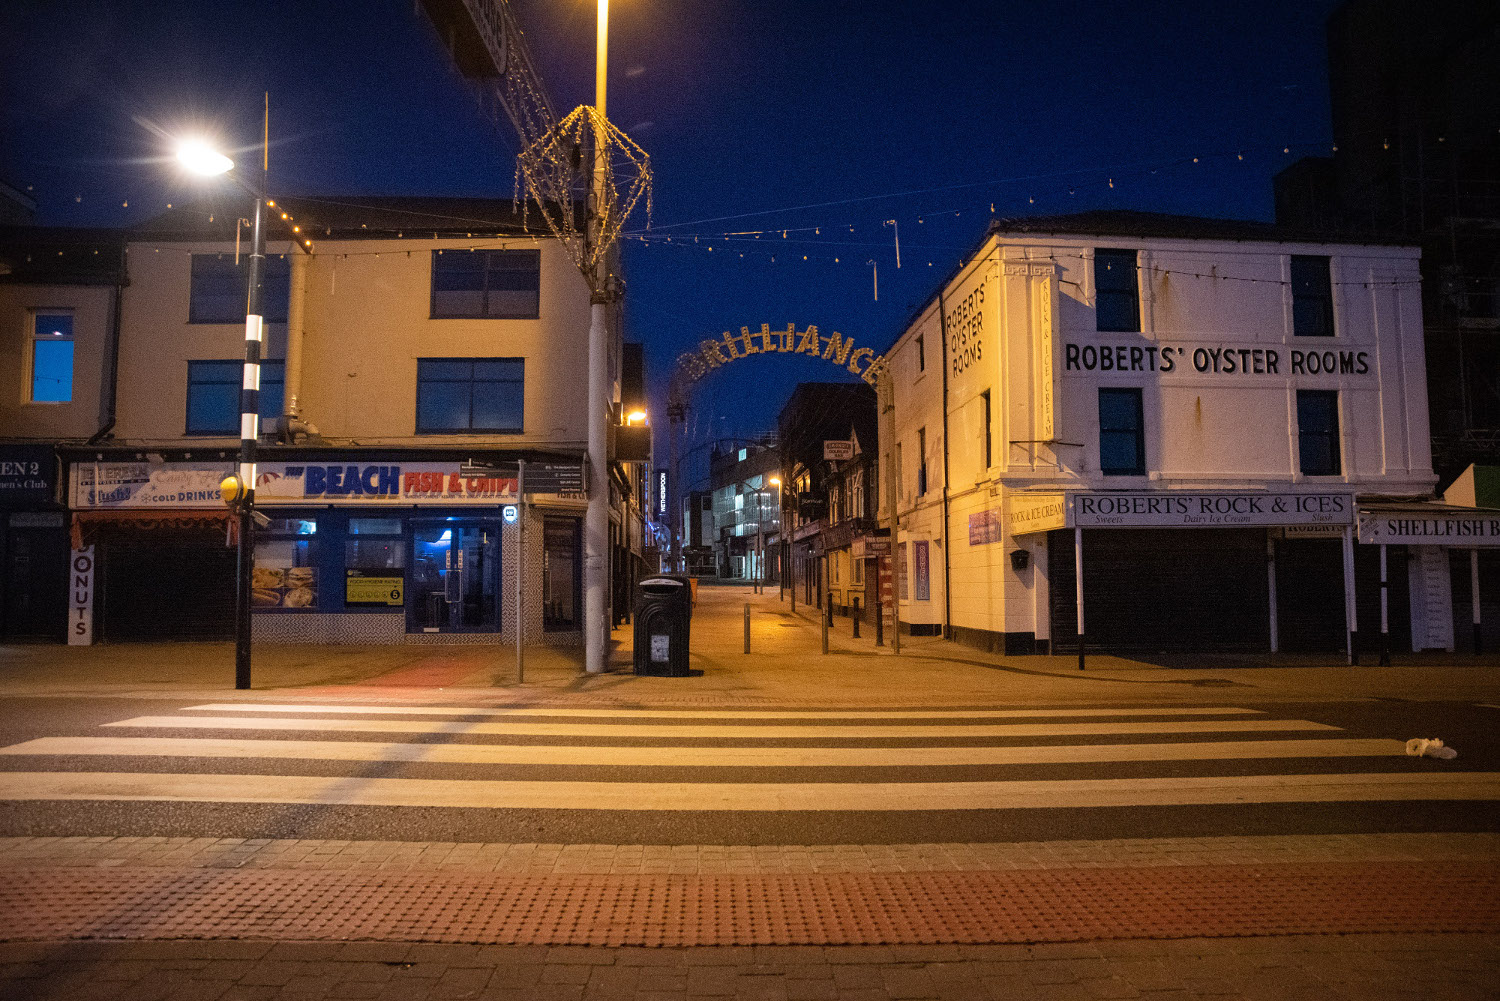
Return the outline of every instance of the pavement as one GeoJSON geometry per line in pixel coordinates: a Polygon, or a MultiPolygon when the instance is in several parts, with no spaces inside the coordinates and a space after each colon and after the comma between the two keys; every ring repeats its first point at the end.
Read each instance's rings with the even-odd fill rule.
{"type": "MultiPolygon", "coordinates": [[[[1345,665],[1339,657],[1283,655],[1166,655],[1147,659],[1091,653],[1081,673],[1074,657],[992,655],[934,637],[902,637],[900,655],[876,643],[870,623],[854,639],[851,619],[835,616],[827,655],[821,654],[818,613],[771,590],[756,595],[749,586],[701,586],[692,627],[691,669],[702,673],[689,678],[648,677],[631,674],[632,634],[629,623],[614,631],[608,673],[586,676],[576,647],[529,647],[524,654],[524,682],[518,682],[514,649],[508,646],[329,647],[259,644],[254,649],[253,689],[258,692],[360,698],[463,699],[496,704],[702,706],[962,706],[1084,700],[1198,700],[1214,688],[1232,689],[1236,699],[1310,700],[1378,698],[1479,701],[1500,698],[1500,653],[1475,656],[1435,653],[1395,655],[1393,666],[1345,665]],[[744,608],[750,606],[751,654],[744,652],[744,608]]],[[[0,696],[213,696],[232,688],[234,648],[228,643],[155,643],[73,647],[53,645],[0,646],[0,696]]]]}
{"type": "Polygon", "coordinates": [[[629,629],[618,631],[611,674],[580,675],[576,650],[528,650],[524,685],[506,648],[256,649],[256,691],[230,689],[231,650],[213,644],[0,648],[0,983],[0,998],[761,998],[1422,998],[1491,998],[1500,979],[1500,671],[1500,663],[1425,656],[1380,669],[1286,659],[1153,663],[1115,658],[1006,658],[907,636],[897,657],[837,619],[823,656],[816,617],[747,588],[701,588],[690,678],[627,674],[629,629]],[[1461,750],[1455,762],[1405,756],[1404,739],[1442,735],[1461,750]],[[744,654],[744,605],[751,605],[751,655],[744,654]]]}

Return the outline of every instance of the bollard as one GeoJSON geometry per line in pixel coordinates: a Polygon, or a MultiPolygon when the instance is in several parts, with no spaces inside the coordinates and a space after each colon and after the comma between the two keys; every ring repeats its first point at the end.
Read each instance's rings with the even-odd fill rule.
{"type": "Polygon", "coordinates": [[[876,635],[875,642],[876,646],[884,646],[883,629],[883,604],[878,598],[875,607],[875,617],[876,635]]]}
{"type": "Polygon", "coordinates": [[[856,639],[860,638],[860,605],[858,596],[853,596],[852,623],[852,637],[856,639]]]}
{"type": "Polygon", "coordinates": [[[745,603],[744,610],[744,653],[749,654],[751,650],[750,603],[745,603]]]}
{"type": "Polygon", "coordinates": [[[829,616],[825,613],[820,613],[821,637],[821,652],[826,655],[829,651],[829,643],[828,639],[829,625],[829,616]]]}

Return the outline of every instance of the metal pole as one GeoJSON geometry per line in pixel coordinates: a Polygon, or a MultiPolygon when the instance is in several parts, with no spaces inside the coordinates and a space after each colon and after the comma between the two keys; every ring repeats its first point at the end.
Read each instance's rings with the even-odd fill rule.
{"type": "Polygon", "coordinates": [[[878,379],[886,397],[882,412],[886,419],[886,460],[885,478],[889,512],[888,516],[889,524],[893,616],[892,653],[900,654],[899,610],[900,606],[900,567],[897,558],[899,539],[898,490],[896,480],[895,457],[896,453],[894,403],[894,381],[890,368],[883,367],[878,379]]]}
{"type": "MultiPolygon", "coordinates": [[[[877,647],[884,646],[883,625],[883,602],[877,597],[875,605],[875,622],[876,634],[875,643],[877,647]]],[[[878,574],[878,558],[877,560],[877,576],[878,574]]],[[[878,590],[878,578],[877,580],[877,592],[878,590]]]]}
{"type": "MultiPolygon", "coordinates": [[[[608,463],[607,422],[611,407],[608,362],[606,268],[602,258],[594,274],[588,347],[587,439],[590,480],[586,515],[584,564],[585,670],[592,675],[605,671],[606,649],[609,633],[607,618],[607,591],[610,487],[608,463]]],[[[599,0],[596,41],[596,110],[601,117],[605,116],[607,75],[608,0],[599,0]]],[[[596,249],[602,236],[602,210],[607,172],[603,147],[595,149],[588,234],[596,249]]]]}
{"type": "Polygon", "coordinates": [[[1474,653],[1479,656],[1483,651],[1483,643],[1481,623],[1481,609],[1479,563],[1479,550],[1475,548],[1470,550],[1471,604],[1472,629],[1474,653]]]}
{"type": "Polygon", "coordinates": [[[748,655],[751,651],[751,627],[750,620],[751,610],[750,603],[745,603],[744,608],[744,653],[748,655]]]}
{"type": "Polygon", "coordinates": [[[267,160],[263,158],[263,168],[256,193],[252,227],[252,246],[248,266],[248,283],[243,374],[240,398],[241,427],[238,472],[241,488],[236,565],[235,658],[235,689],[249,689],[251,685],[251,591],[254,554],[253,521],[254,492],[257,472],[256,451],[259,429],[260,352],[264,329],[262,291],[265,251],[264,224],[267,160]]]}
{"type": "Polygon", "coordinates": [[[1380,583],[1381,643],[1379,659],[1379,666],[1390,666],[1390,661],[1388,605],[1387,544],[1381,543],[1379,555],[1380,563],[1380,583]]]}
{"type": "Polygon", "coordinates": [[[1348,663],[1352,665],[1358,665],[1358,635],[1353,539],[1351,528],[1345,527],[1342,537],[1346,620],[1346,647],[1348,663]]]}
{"type": "Polygon", "coordinates": [[[1081,527],[1075,527],[1075,579],[1076,601],[1076,624],[1078,648],[1078,670],[1085,670],[1085,658],[1086,640],[1083,572],[1083,548],[1081,527]]]}
{"type": "MultiPolygon", "coordinates": [[[[797,581],[788,579],[787,584],[787,590],[790,597],[790,611],[795,614],[796,606],[796,599],[797,581]]],[[[788,565],[788,577],[790,577],[790,571],[791,561],[789,557],[788,565]]],[[[790,557],[792,551],[790,542],[788,545],[788,551],[790,557]]]]}
{"type": "Polygon", "coordinates": [[[522,684],[524,680],[523,636],[524,631],[523,594],[524,564],[524,530],[526,515],[524,500],[524,479],[525,459],[518,460],[517,497],[516,570],[515,575],[515,616],[514,620],[517,685],[522,684]]]}
{"type": "Polygon", "coordinates": [[[858,595],[852,598],[853,603],[852,616],[852,637],[856,639],[860,638],[860,634],[859,630],[860,624],[860,607],[858,595]]]}
{"type": "Polygon", "coordinates": [[[1278,653],[1279,643],[1279,627],[1278,623],[1275,548],[1275,541],[1268,530],[1267,541],[1268,594],[1270,653],[1278,653]]]}

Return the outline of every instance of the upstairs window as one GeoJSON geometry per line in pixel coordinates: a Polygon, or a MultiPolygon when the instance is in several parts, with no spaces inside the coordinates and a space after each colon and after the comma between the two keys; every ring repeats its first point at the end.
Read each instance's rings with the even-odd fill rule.
{"type": "Polygon", "coordinates": [[[1094,279],[1096,298],[1096,330],[1103,332],[1140,332],[1140,320],[1137,264],[1137,252],[1133,250],[1100,248],[1094,251],[1094,279]]]}
{"type": "Polygon", "coordinates": [[[925,339],[924,335],[919,335],[915,341],[917,360],[918,373],[925,371],[925,339]]]}
{"type": "Polygon", "coordinates": [[[418,359],[416,430],[417,434],[483,432],[519,435],[523,430],[524,360],[519,358],[465,359],[418,359]]]}
{"type": "MultiPolygon", "coordinates": [[[[245,322],[248,297],[248,257],[242,255],[237,266],[233,254],[192,254],[191,259],[190,302],[189,323],[241,323],[245,322]]],[[[285,323],[289,314],[290,262],[285,256],[268,255],[263,262],[262,283],[262,305],[264,321],[268,323],[285,323]]]]}
{"type": "MultiPolygon", "coordinates": [[[[236,436],[240,433],[241,417],[241,388],[243,384],[243,362],[236,360],[188,361],[187,408],[185,434],[192,435],[236,436]]],[[[284,361],[261,361],[260,370],[259,416],[262,422],[281,416],[284,394],[284,361]]]]}
{"type": "Polygon", "coordinates": [[[927,491],[927,482],[926,441],[925,428],[918,430],[917,435],[918,464],[917,469],[917,495],[924,495],[927,491]]]}
{"type": "Polygon", "coordinates": [[[480,318],[535,319],[539,317],[540,279],[540,250],[492,250],[476,251],[448,250],[432,252],[431,318],[480,318]]]}
{"type": "Polygon", "coordinates": [[[1295,336],[1333,336],[1334,332],[1330,266],[1330,259],[1326,256],[1294,255],[1290,257],[1290,272],[1293,300],[1293,332],[1295,336]]]}
{"type": "Polygon", "coordinates": [[[35,403],[66,403],[72,400],[74,350],[73,331],[74,317],[72,311],[50,310],[31,313],[31,382],[29,400],[35,403]]]}
{"type": "Polygon", "coordinates": [[[991,392],[987,390],[980,394],[982,413],[983,455],[983,467],[986,471],[993,466],[992,443],[992,425],[991,392]]]}
{"type": "Polygon", "coordinates": [[[1297,390],[1297,410],[1300,470],[1306,476],[1334,476],[1341,474],[1341,460],[1339,440],[1338,391],[1322,390],[1297,390]]]}
{"type": "Polygon", "coordinates": [[[1138,388],[1101,388],[1098,392],[1100,435],[1099,447],[1101,472],[1105,475],[1145,475],[1145,458],[1142,391],[1138,388]]]}

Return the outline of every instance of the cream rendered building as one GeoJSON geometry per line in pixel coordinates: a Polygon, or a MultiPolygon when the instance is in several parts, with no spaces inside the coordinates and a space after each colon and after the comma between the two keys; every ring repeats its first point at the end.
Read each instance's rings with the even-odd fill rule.
{"type": "Polygon", "coordinates": [[[882,443],[883,460],[896,466],[902,627],[1013,653],[1077,650],[1080,596],[1087,646],[1113,650],[1372,650],[1380,619],[1380,564],[1388,564],[1387,626],[1397,647],[1452,647],[1448,554],[1436,546],[1358,546],[1358,518],[1383,502],[1427,500],[1432,491],[1417,249],[1400,246],[1322,242],[1259,224],[1122,212],[1097,213],[993,223],[979,247],[905,329],[890,353],[894,437],[882,443]]]}

